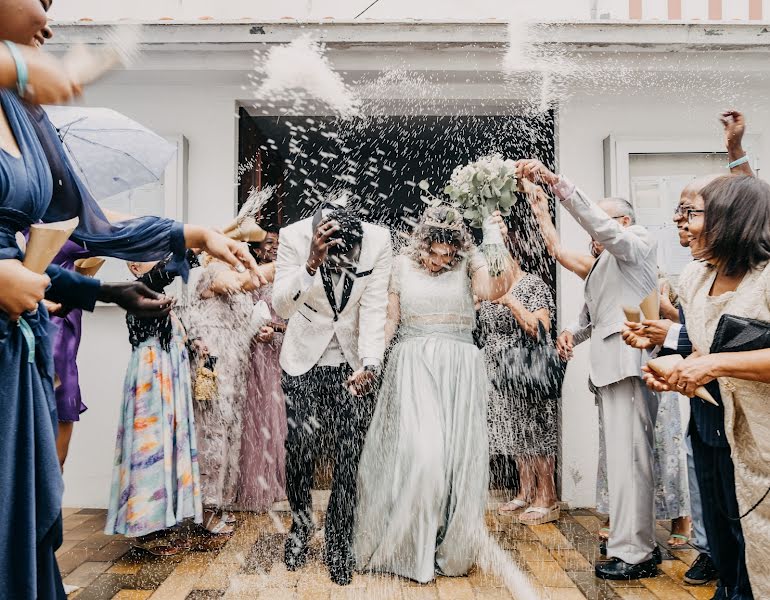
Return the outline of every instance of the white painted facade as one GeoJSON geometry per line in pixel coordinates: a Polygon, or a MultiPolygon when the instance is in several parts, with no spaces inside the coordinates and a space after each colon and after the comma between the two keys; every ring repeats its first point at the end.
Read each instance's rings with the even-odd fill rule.
{"type": "MultiPolygon", "coordinates": [[[[606,60],[610,49],[615,66],[648,75],[650,89],[620,83],[598,93],[593,83],[576,83],[557,105],[557,157],[560,169],[595,199],[604,196],[603,140],[610,134],[661,140],[708,137],[718,142],[721,135],[717,114],[732,105],[746,111],[751,131],[758,134],[770,128],[770,89],[764,71],[770,46],[759,26],[739,25],[702,26],[602,24],[567,25],[555,34],[570,51],[580,51],[594,65],[606,60]],[[665,89],[671,78],[688,77],[704,82],[673,94],[665,89]],[[706,88],[721,79],[735,81],[715,94],[706,88]],[[702,71],[702,81],[692,74],[702,71]]],[[[253,24],[152,26],[145,61],[129,72],[117,73],[86,91],[85,103],[119,110],[165,136],[185,135],[189,143],[187,214],[190,222],[220,226],[233,216],[235,204],[237,102],[251,99],[244,87],[254,45],[253,24]]],[[[453,72],[438,92],[443,98],[454,98],[457,106],[514,106],[524,87],[507,85],[499,70],[507,36],[506,26],[492,23],[368,23],[352,26],[342,22],[315,29],[328,42],[331,62],[350,76],[397,65],[416,70],[453,72]]],[[[121,310],[101,307],[85,319],[80,364],[84,399],[90,409],[77,426],[65,474],[66,487],[65,506],[104,506],[108,498],[116,427],[129,348],[121,310]]],[[[598,435],[594,402],[587,388],[587,348],[583,346],[570,366],[564,388],[562,442],[563,471],[562,498],[574,506],[593,506],[598,435]]],[[[559,272],[559,306],[561,326],[575,319],[581,307],[582,283],[574,274],[559,272]]],[[[303,29],[289,23],[260,21],[260,41],[286,42],[303,29]]],[[[560,214],[560,231],[566,245],[585,249],[589,239],[568,215],[560,214]]],[[[63,25],[57,31],[60,46],[77,37],[96,40],[100,28],[63,25]]],[[[755,153],[770,158],[770,136],[759,136],[755,153]]],[[[322,3],[299,2],[294,4],[316,7],[322,3]]]]}

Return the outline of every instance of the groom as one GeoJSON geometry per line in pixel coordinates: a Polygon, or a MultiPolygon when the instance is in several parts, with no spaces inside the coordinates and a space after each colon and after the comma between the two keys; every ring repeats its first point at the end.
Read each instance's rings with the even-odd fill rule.
{"type": "Polygon", "coordinates": [[[374,388],[380,372],[385,346],[384,334],[391,263],[391,246],[389,230],[359,220],[354,214],[341,208],[325,204],[313,216],[281,229],[272,303],[278,315],[289,320],[280,356],[288,423],[286,466],[287,494],[292,512],[292,526],[285,545],[285,564],[292,571],[304,565],[310,540],[314,532],[311,491],[321,439],[330,440],[335,465],[325,525],[325,559],[332,581],[340,585],[350,584],[354,564],[351,548],[358,462],[375,403],[374,388]]]}

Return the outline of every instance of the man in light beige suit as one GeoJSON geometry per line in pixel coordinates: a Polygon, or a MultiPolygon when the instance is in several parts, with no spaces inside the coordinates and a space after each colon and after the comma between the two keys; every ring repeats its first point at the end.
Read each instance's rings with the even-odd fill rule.
{"type": "Polygon", "coordinates": [[[648,295],[657,289],[657,250],[655,241],[643,227],[636,225],[633,208],[625,199],[609,198],[596,205],[567,180],[554,174],[537,160],[519,161],[519,175],[534,182],[548,184],[564,207],[591,236],[597,258],[586,277],[585,300],[579,323],[563,331],[559,341],[561,347],[571,352],[576,333],[590,331],[590,379],[598,394],[605,430],[612,530],[607,547],[608,561],[596,565],[596,576],[608,579],[635,579],[656,575],[659,555],[655,541],[654,498],[654,432],[658,398],[648,390],[641,379],[643,352],[626,346],[621,336],[625,319],[622,306],[639,306],[648,295]]]}

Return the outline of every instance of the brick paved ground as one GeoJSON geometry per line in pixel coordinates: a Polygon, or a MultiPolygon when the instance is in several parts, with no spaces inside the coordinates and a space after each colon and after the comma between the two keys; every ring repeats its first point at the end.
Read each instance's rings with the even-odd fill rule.
{"type": "MultiPolygon", "coordinates": [[[[93,509],[65,509],[64,544],[58,554],[60,567],[67,583],[81,587],[70,596],[70,600],[206,600],[222,598],[228,600],[485,600],[514,598],[497,578],[476,569],[466,578],[439,578],[434,584],[421,585],[395,577],[355,575],[352,586],[343,588],[332,585],[320,561],[321,539],[315,539],[312,546],[312,559],[304,569],[294,573],[288,572],[281,561],[282,531],[288,524],[286,506],[278,505],[274,513],[266,515],[240,514],[237,532],[221,548],[194,549],[173,557],[157,558],[132,547],[127,538],[103,535],[104,511],[93,509]]],[[[714,594],[714,586],[696,587],[682,585],[682,576],[697,553],[691,549],[667,553],[658,577],[629,583],[608,583],[593,577],[592,566],[597,557],[596,531],[600,528],[600,519],[591,510],[564,511],[559,522],[540,526],[526,527],[498,517],[491,503],[487,518],[489,527],[501,544],[528,573],[545,598],[557,600],[709,600],[714,594]]],[[[657,532],[663,545],[669,534],[661,527],[657,532]]]]}

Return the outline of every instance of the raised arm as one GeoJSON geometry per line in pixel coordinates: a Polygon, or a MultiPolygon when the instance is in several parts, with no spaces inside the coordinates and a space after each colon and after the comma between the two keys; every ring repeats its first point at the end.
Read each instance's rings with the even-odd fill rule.
{"type": "MultiPolygon", "coordinates": [[[[489,272],[486,261],[480,251],[475,251],[468,262],[471,278],[473,295],[480,301],[488,300],[494,301],[506,294],[513,284],[515,275],[512,260],[508,256],[507,267],[499,276],[493,277],[489,272]]],[[[508,239],[508,230],[500,213],[496,211],[493,215],[494,222],[499,226],[503,240],[508,239]]]]}
{"type": "Polygon", "coordinates": [[[80,86],[69,76],[61,61],[41,50],[23,45],[14,45],[14,52],[4,43],[0,43],[0,87],[16,90],[18,85],[18,74],[16,62],[13,52],[17,53],[17,58],[27,65],[28,77],[28,83],[23,99],[39,104],[61,104],[70,100],[81,93],[80,86]]]}
{"type": "Polygon", "coordinates": [[[614,255],[620,261],[634,263],[640,262],[654,250],[654,245],[650,241],[649,236],[641,235],[638,228],[623,227],[614,219],[602,210],[568,180],[553,173],[539,161],[532,159],[517,161],[517,175],[536,183],[542,182],[548,184],[562,204],[581,226],[595,241],[603,245],[606,251],[614,255]]]}
{"type": "MultiPolygon", "coordinates": [[[[744,115],[740,112],[733,110],[723,112],[720,116],[720,121],[724,128],[725,142],[728,153],[728,159],[730,165],[748,155],[743,148],[742,142],[745,132],[746,124],[744,115]]],[[[741,164],[731,168],[731,174],[735,175],[739,174],[755,176],[747,159],[741,164]]]]}
{"type": "Polygon", "coordinates": [[[524,186],[524,191],[529,201],[534,215],[537,221],[548,253],[565,268],[577,274],[582,280],[587,277],[595,262],[595,258],[589,254],[577,252],[563,248],[550,214],[548,197],[545,191],[539,186],[527,180],[524,186]]]}

